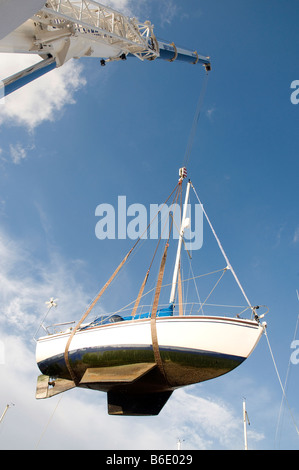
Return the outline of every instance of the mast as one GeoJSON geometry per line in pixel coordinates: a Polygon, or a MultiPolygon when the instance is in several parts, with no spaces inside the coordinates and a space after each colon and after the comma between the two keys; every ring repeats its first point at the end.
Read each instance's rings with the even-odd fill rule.
{"type": "Polygon", "coordinates": [[[177,450],[181,450],[181,446],[182,440],[181,442],[180,438],[178,438],[177,445],[177,450]]]}
{"type": "MultiPolygon", "coordinates": [[[[175,300],[176,288],[178,276],[178,272],[180,263],[180,259],[182,243],[185,229],[189,226],[189,220],[186,216],[187,212],[187,207],[191,185],[191,181],[189,180],[186,190],[185,200],[183,208],[183,213],[181,223],[179,238],[177,251],[172,283],[170,298],[169,303],[173,304],[175,300]]],[[[182,168],[179,170],[180,180],[180,185],[185,177],[186,179],[187,173],[186,168],[182,168]]]]}
{"type": "Polygon", "coordinates": [[[247,420],[249,425],[250,424],[248,416],[246,409],[246,402],[244,398],[243,403],[243,416],[244,434],[244,450],[248,450],[247,435],[247,426],[246,422],[247,420]]]}
{"type": "Polygon", "coordinates": [[[0,424],[1,424],[8,410],[11,406],[14,406],[14,404],[7,404],[5,408],[3,413],[2,414],[0,418],[0,424]]]}

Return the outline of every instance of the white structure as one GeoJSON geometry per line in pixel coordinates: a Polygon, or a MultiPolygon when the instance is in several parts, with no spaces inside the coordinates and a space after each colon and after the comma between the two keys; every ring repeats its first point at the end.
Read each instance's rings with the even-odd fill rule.
{"type": "Polygon", "coordinates": [[[153,60],[157,58],[161,58],[169,61],[180,60],[195,64],[200,63],[210,70],[210,63],[209,58],[187,50],[176,47],[174,43],[158,42],[153,31],[153,26],[149,21],[141,22],[134,18],[129,18],[119,12],[92,0],[73,1],[69,0],[49,0],[45,3],[38,0],[0,0],[0,52],[35,54],[40,56],[43,60],[30,68],[4,80],[5,94],[7,95],[29,82],[48,72],[54,68],[59,67],[72,58],[91,57],[100,59],[103,66],[109,61],[118,60],[124,60],[129,56],[136,57],[142,60],[153,60]]]}

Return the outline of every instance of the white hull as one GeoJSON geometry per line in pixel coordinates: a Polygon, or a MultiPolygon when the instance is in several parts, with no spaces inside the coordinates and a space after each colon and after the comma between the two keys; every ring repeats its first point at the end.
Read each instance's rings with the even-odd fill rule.
{"type": "MultiPolygon", "coordinates": [[[[196,369],[200,369],[202,358],[207,358],[210,365],[212,357],[215,362],[205,374],[198,370],[195,378],[195,382],[209,379],[227,372],[238,365],[249,356],[257,344],[264,330],[263,326],[254,321],[203,316],[201,317],[177,317],[157,318],[156,323],[158,344],[165,370],[169,377],[169,382],[175,387],[194,382],[187,377],[179,379],[183,369],[187,371],[192,367],[192,378],[196,369]],[[175,363],[178,368],[173,377],[174,368],[170,365],[175,363]],[[180,365],[180,355],[185,358],[180,365]],[[224,363],[235,364],[229,367],[224,363]],[[163,358],[166,354],[167,359],[163,358]]],[[[97,360],[96,367],[107,367],[105,360],[105,353],[114,358],[114,365],[132,364],[134,362],[147,362],[142,359],[146,351],[153,361],[151,328],[150,319],[145,320],[125,321],[107,325],[84,329],[75,334],[69,349],[69,357],[78,362],[81,371],[90,367],[89,357],[93,363],[97,360]]],[[[70,333],[62,333],[41,338],[37,341],[36,360],[43,374],[51,375],[52,365],[63,367],[63,356],[70,333]]]]}

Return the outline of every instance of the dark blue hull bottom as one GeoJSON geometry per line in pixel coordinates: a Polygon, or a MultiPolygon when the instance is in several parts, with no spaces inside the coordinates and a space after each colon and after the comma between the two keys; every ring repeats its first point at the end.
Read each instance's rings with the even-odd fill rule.
{"type": "MultiPolygon", "coordinates": [[[[246,358],[221,354],[214,352],[195,350],[160,348],[160,353],[165,374],[168,383],[171,389],[204,381],[217,377],[229,372],[241,364],[246,358]]],[[[155,361],[152,346],[144,347],[140,347],[120,346],[122,347],[104,348],[88,348],[69,352],[69,358],[71,366],[80,381],[87,369],[94,368],[111,368],[143,363],[154,363],[155,361]]],[[[65,363],[63,354],[38,363],[38,366],[42,373],[51,377],[57,377],[67,379],[71,379],[65,363]]],[[[102,390],[107,391],[107,386],[103,388],[93,387],[102,390]]],[[[146,382],[152,379],[147,377],[146,382]]]]}

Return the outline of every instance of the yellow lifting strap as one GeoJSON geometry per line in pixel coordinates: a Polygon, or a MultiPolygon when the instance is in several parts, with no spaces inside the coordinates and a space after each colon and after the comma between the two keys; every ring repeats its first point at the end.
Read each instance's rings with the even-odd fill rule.
{"type": "Polygon", "coordinates": [[[174,57],[173,57],[170,59],[167,60],[170,62],[171,62],[175,61],[178,55],[177,49],[174,43],[173,42],[170,44],[174,49],[174,57]]]}
{"type": "Polygon", "coordinates": [[[196,59],[193,63],[193,64],[197,64],[199,59],[199,57],[197,51],[194,51],[195,56],[196,54],[196,59]]]}
{"type": "Polygon", "coordinates": [[[132,313],[132,317],[136,316],[135,315],[140,302],[141,297],[142,297],[145,286],[149,275],[150,270],[149,268],[144,279],[134,306],[132,313]]]}
{"type": "Polygon", "coordinates": [[[151,327],[152,343],[154,355],[155,360],[160,371],[164,377],[167,383],[167,380],[162,361],[160,353],[157,335],[156,318],[161,289],[164,273],[167,255],[168,243],[166,244],[161,262],[155,293],[153,305],[151,315],[151,327]]]}
{"type": "Polygon", "coordinates": [[[90,312],[103,294],[108,287],[116,276],[127,260],[129,256],[132,252],[134,248],[134,246],[127,254],[123,260],[103,287],[82,317],[76,326],[72,331],[65,348],[64,357],[65,362],[72,379],[77,385],[78,381],[77,378],[74,373],[71,367],[69,360],[69,348],[72,340],[75,334],[85,319],[86,319],[90,312]]]}

